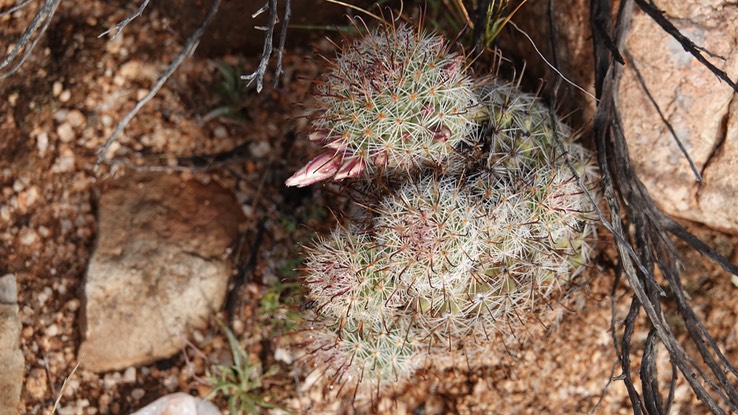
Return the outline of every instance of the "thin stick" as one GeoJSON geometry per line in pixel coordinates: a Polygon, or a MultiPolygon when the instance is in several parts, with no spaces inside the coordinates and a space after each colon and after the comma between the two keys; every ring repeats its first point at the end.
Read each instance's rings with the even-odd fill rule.
{"type": "Polygon", "coordinates": [[[141,15],[148,4],[151,0],[144,0],[140,7],[131,15],[111,28],[100,34],[98,38],[102,37],[113,31],[117,31],[110,39],[115,39],[129,23],[141,15]]]}
{"type": "Polygon", "coordinates": [[[10,14],[24,7],[29,4],[31,0],[23,0],[23,1],[13,6],[12,6],[8,9],[0,12],[0,17],[10,14]]]}
{"type": "Polygon", "coordinates": [[[101,163],[103,162],[106,154],[112,144],[123,131],[140,109],[157,94],[160,89],[186,58],[194,52],[207,27],[213,21],[222,0],[214,0],[206,17],[202,23],[190,37],[182,50],[176,57],[165,71],[159,78],[148,94],[139,101],[134,107],[119,123],[116,129],[106,142],[100,151],[93,171],[97,172],[101,163]]]}
{"type": "Polygon", "coordinates": [[[273,86],[276,87],[279,81],[279,77],[283,72],[282,64],[283,56],[289,21],[291,17],[291,0],[285,0],[285,9],[283,21],[283,25],[281,29],[279,45],[277,52],[277,65],[275,70],[273,86]]]}
{"type": "MultiPolygon", "coordinates": [[[[10,52],[0,64],[0,74],[0,80],[14,74],[30,55],[47,29],[56,10],[61,0],[46,0],[18,41],[10,52]],[[16,60],[22,49],[26,49],[21,56],[13,66],[6,70],[5,68],[16,60]],[[31,40],[34,35],[37,36],[31,40]]],[[[25,6],[25,3],[20,3],[19,7],[25,6]]]]}
{"type": "Polygon", "coordinates": [[[273,33],[277,20],[277,15],[278,13],[276,0],[268,0],[268,3],[257,11],[253,16],[256,16],[266,9],[269,9],[269,16],[267,25],[261,60],[257,68],[253,73],[246,75],[242,75],[240,79],[247,81],[249,86],[255,79],[257,93],[262,91],[263,85],[263,81],[266,71],[273,49],[273,33]]]}

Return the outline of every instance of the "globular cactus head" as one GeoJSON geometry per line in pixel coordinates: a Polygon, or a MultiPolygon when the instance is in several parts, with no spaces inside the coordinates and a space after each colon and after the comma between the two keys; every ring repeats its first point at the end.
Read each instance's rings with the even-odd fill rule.
{"type": "Polygon", "coordinates": [[[313,333],[313,344],[315,348],[312,356],[312,363],[330,379],[330,384],[339,390],[346,389],[351,392],[378,392],[388,385],[405,379],[417,369],[420,363],[418,346],[415,342],[414,333],[410,328],[406,319],[402,318],[379,323],[348,319],[342,327],[326,327],[313,333]]]}
{"type": "Polygon", "coordinates": [[[466,73],[465,57],[449,51],[449,45],[443,37],[423,32],[406,25],[388,23],[343,46],[322,79],[317,83],[316,110],[308,138],[324,147],[324,151],[287,180],[286,185],[300,187],[331,178],[335,180],[358,177],[371,177],[379,172],[409,171],[419,166],[438,165],[461,143],[473,141],[479,107],[471,79],[466,73]]]}

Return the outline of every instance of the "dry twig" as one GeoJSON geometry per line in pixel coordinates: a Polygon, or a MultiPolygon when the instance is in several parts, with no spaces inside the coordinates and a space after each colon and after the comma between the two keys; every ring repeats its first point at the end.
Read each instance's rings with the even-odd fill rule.
{"type": "Polygon", "coordinates": [[[123,131],[141,108],[156,95],[161,88],[187,57],[191,56],[205,32],[206,29],[212,21],[217,13],[221,0],[213,0],[209,10],[205,18],[201,24],[191,35],[180,52],[170,64],[159,78],[151,89],[142,99],[138,101],[134,107],[119,123],[115,131],[109,136],[104,145],[99,152],[98,158],[94,168],[97,171],[111,145],[123,131]]]}
{"type": "Polygon", "coordinates": [[[149,4],[150,0],[144,0],[137,10],[132,14],[125,19],[120,22],[113,27],[102,33],[97,37],[100,38],[114,31],[115,32],[111,38],[111,39],[115,39],[123,30],[129,23],[141,15],[148,4],[149,4]]]}
{"type": "MultiPolygon", "coordinates": [[[[634,293],[622,336],[614,341],[619,352],[622,371],[621,379],[625,382],[635,414],[659,414],[668,412],[673,396],[678,368],[698,398],[715,414],[725,414],[727,409],[738,413],[738,392],[734,385],[738,372],[723,355],[716,342],[696,316],[689,303],[680,280],[678,264],[679,256],[672,240],[667,237],[668,232],[684,240],[731,273],[738,274],[738,267],[723,258],[659,210],[636,175],[630,161],[615,96],[623,67],[615,57],[623,48],[625,34],[629,26],[632,0],[621,1],[615,28],[610,26],[611,6],[607,0],[592,0],[590,4],[595,58],[595,87],[598,100],[593,127],[602,177],[602,186],[610,212],[610,223],[615,232],[620,261],[619,268],[625,275],[634,293]],[[686,326],[692,344],[698,351],[696,356],[689,355],[675,336],[670,323],[665,319],[662,308],[664,297],[654,275],[656,266],[660,270],[670,291],[670,296],[676,303],[678,312],[686,326]],[[641,310],[645,311],[650,327],[640,364],[641,394],[636,388],[631,371],[630,348],[637,317],[641,310]],[[664,346],[670,357],[673,375],[666,399],[662,398],[657,380],[655,358],[659,341],[664,346]],[[634,229],[632,240],[625,242],[617,235],[626,235],[622,218],[634,229]],[[628,207],[622,217],[620,200],[628,207]],[[635,259],[631,254],[634,250],[638,254],[635,259]]],[[[642,0],[634,0],[642,7],[642,0]]]]}
{"type": "MultiPolygon", "coordinates": [[[[250,74],[240,76],[242,80],[248,81],[249,85],[256,79],[256,91],[260,93],[263,87],[263,82],[273,50],[273,40],[274,32],[278,19],[278,9],[277,0],[268,0],[268,2],[253,14],[252,19],[269,10],[268,22],[265,28],[265,37],[261,60],[255,71],[250,74]]],[[[274,86],[278,84],[279,76],[282,72],[282,57],[286,39],[288,23],[291,16],[291,0],[285,0],[285,8],[277,53],[277,64],[274,75],[274,86]]]]}
{"type": "MultiPolygon", "coordinates": [[[[40,40],[47,29],[53,16],[56,11],[61,0],[45,0],[43,4],[38,11],[20,38],[10,50],[8,54],[0,63],[0,79],[6,78],[16,72],[27,59],[40,40]]],[[[14,12],[28,5],[31,0],[25,0],[6,10],[0,12],[0,17],[14,12]]]]}

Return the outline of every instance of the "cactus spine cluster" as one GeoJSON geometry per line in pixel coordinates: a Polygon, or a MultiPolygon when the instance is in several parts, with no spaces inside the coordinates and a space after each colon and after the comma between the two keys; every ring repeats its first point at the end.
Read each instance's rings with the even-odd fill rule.
{"type": "Polygon", "coordinates": [[[359,38],[342,50],[325,79],[318,84],[318,113],[309,138],[324,145],[325,151],[288,180],[287,185],[302,186],[322,180],[354,178],[363,188],[362,205],[369,208],[309,247],[305,270],[315,314],[313,335],[313,362],[340,384],[373,389],[408,377],[427,360],[453,352],[462,343],[486,342],[495,333],[513,330],[522,314],[569,282],[589,259],[594,228],[591,203],[581,185],[591,186],[597,176],[588,151],[573,141],[571,133],[533,96],[520,92],[515,85],[492,79],[473,81],[464,73],[464,57],[450,53],[443,39],[405,27],[384,26],[359,38]],[[375,188],[373,177],[391,174],[391,190],[375,188]]]}

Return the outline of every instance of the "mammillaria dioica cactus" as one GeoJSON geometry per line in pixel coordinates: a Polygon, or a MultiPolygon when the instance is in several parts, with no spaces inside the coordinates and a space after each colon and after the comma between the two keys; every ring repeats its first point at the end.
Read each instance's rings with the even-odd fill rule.
{"type": "MultiPolygon", "coordinates": [[[[362,203],[368,210],[351,218],[349,226],[336,228],[329,236],[321,238],[308,250],[306,277],[314,307],[312,361],[338,384],[378,390],[381,386],[409,377],[416,369],[465,345],[468,349],[487,341],[497,332],[508,333],[520,324],[519,314],[530,311],[573,278],[591,256],[590,242],[594,229],[591,200],[583,188],[591,188],[596,175],[587,150],[573,142],[572,134],[534,96],[520,92],[516,86],[488,78],[473,89],[474,97],[463,100],[475,105],[451,118],[458,123],[429,128],[439,117],[421,118],[422,127],[412,127],[422,140],[404,139],[407,129],[398,135],[402,151],[390,153],[399,147],[375,147],[376,142],[389,142],[393,138],[342,140],[346,131],[356,132],[341,117],[329,116],[325,107],[314,125],[329,151],[310,163],[288,181],[288,185],[303,185],[329,178],[370,177],[383,167],[409,171],[403,179],[391,181],[399,187],[371,192],[373,185],[364,183],[362,203]],[[449,125],[460,127],[439,141],[437,133],[449,125]]],[[[369,71],[364,56],[378,53],[381,45],[385,55],[405,56],[412,30],[402,27],[379,30],[350,47],[335,64],[348,74],[352,58],[359,73],[369,71]]],[[[400,78],[388,78],[381,93],[391,97],[393,89],[405,90],[400,78]]],[[[340,103],[363,88],[344,90],[340,103]]],[[[447,62],[433,53],[435,61],[447,62]]],[[[427,66],[433,74],[438,66],[427,66]]],[[[435,39],[427,47],[439,44],[435,39]]]]}
{"type": "Polygon", "coordinates": [[[449,45],[441,36],[424,33],[409,26],[386,24],[344,46],[322,80],[317,83],[316,112],[308,139],[324,146],[325,150],[286,181],[288,186],[304,186],[331,178],[338,180],[364,175],[368,177],[379,171],[409,171],[416,167],[442,163],[460,143],[471,140],[475,131],[478,106],[471,79],[465,72],[466,67],[464,56],[449,52],[449,45]]]}

